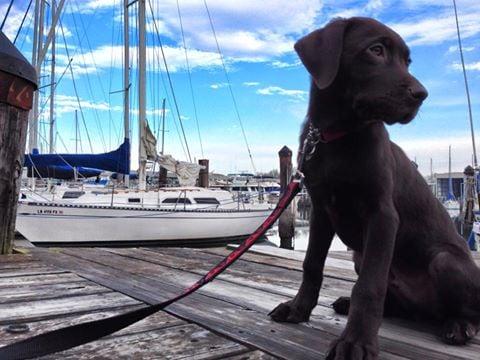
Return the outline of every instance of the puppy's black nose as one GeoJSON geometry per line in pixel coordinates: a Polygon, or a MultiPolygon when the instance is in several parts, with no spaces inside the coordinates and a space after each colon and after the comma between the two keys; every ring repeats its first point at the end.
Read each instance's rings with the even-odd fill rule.
{"type": "Polygon", "coordinates": [[[413,98],[419,101],[422,101],[427,98],[428,94],[427,90],[419,83],[417,82],[418,83],[414,84],[408,88],[409,93],[410,93],[413,98]]]}

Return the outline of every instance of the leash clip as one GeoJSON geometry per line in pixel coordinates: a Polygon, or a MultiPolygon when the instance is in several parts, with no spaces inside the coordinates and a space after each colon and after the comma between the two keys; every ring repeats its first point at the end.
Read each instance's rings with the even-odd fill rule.
{"type": "Polygon", "coordinates": [[[299,187],[300,189],[303,188],[305,176],[304,175],[301,171],[297,169],[295,173],[296,174],[293,174],[291,178],[291,182],[294,182],[299,184],[299,187]]]}
{"type": "Polygon", "coordinates": [[[307,161],[312,157],[316,149],[317,144],[320,142],[325,142],[322,138],[321,134],[322,135],[320,130],[316,127],[314,127],[312,123],[310,123],[308,132],[305,140],[306,142],[305,151],[306,149],[305,157],[307,161]]]}
{"type": "Polygon", "coordinates": [[[318,128],[314,127],[310,122],[308,131],[306,136],[303,142],[301,150],[299,151],[297,172],[303,177],[302,169],[303,169],[304,162],[310,160],[314,153],[316,149],[317,144],[322,141],[321,136],[321,132],[318,128]]]}

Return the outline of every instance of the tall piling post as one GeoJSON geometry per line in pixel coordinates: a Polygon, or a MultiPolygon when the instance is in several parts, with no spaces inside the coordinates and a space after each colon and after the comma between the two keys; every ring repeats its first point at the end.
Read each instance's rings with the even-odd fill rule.
{"type": "Polygon", "coordinates": [[[2,32],[0,30],[0,254],[8,254],[12,252],[17,206],[20,187],[27,133],[29,111],[32,107],[33,94],[37,87],[37,76],[35,70],[2,32]]]}
{"type": "Polygon", "coordinates": [[[202,169],[200,169],[199,174],[199,186],[201,187],[208,188],[209,186],[209,160],[207,159],[202,159],[198,160],[199,165],[206,167],[202,169]]]}
{"type": "Polygon", "coordinates": [[[168,185],[167,173],[168,175],[167,169],[162,166],[161,165],[159,169],[158,180],[158,188],[165,187],[168,185]]]}
{"type": "MultiPolygon", "coordinates": [[[[291,203],[285,210],[280,217],[278,226],[279,230],[280,244],[281,248],[293,250],[293,240],[295,229],[295,221],[293,208],[291,203]]],[[[292,152],[286,145],[278,152],[280,165],[280,180],[281,192],[284,192],[292,175],[292,152]]]]}

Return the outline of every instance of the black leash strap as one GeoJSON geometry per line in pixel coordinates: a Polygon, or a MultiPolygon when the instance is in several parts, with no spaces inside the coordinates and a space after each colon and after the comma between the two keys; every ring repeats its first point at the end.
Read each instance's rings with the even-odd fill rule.
{"type": "Polygon", "coordinates": [[[248,238],[198,281],[178,296],[163,302],[112,317],[79,324],[41,334],[0,348],[0,360],[30,359],[65,350],[93,341],[122,329],[149,316],[171,304],[189,295],[211,281],[237,260],[242,255],[272,226],[300,190],[303,177],[299,171],[288,185],[274,210],[264,222],[248,238]]]}

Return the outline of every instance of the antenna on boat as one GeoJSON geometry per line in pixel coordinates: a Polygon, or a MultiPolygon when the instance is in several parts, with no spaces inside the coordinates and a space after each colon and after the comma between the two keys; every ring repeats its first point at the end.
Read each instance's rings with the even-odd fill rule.
{"type": "MultiPolygon", "coordinates": [[[[164,97],[162,104],[162,133],[161,150],[161,154],[164,155],[164,144],[165,126],[165,103],[166,99],[164,97]]],[[[158,139],[158,134],[157,137],[158,139]]]]}
{"type": "Polygon", "coordinates": [[[472,140],[473,154],[473,164],[475,169],[477,170],[478,166],[475,139],[474,134],[473,121],[470,96],[466,72],[464,59],[461,39],[459,27],[458,16],[457,11],[456,2],[457,1],[453,0],[453,4],[454,8],[456,24],[458,42],[461,61],[466,92],[468,105],[469,117],[470,127],[472,140]]]}

